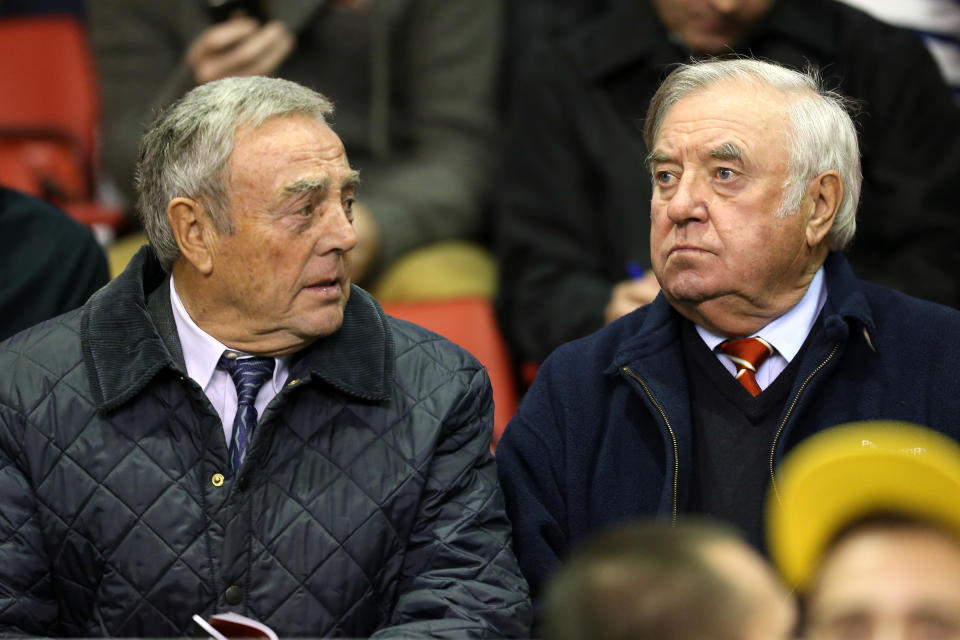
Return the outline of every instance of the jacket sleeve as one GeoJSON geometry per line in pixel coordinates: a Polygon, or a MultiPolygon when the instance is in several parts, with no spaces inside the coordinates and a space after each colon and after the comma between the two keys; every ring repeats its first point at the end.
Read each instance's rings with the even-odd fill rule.
{"type": "Polygon", "coordinates": [[[562,62],[563,51],[556,47],[541,50],[525,73],[510,120],[503,179],[498,205],[496,237],[500,279],[497,305],[500,319],[511,346],[521,358],[541,362],[559,345],[603,327],[603,310],[614,283],[606,276],[605,257],[610,251],[603,238],[598,212],[602,204],[601,184],[590,176],[589,164],[582,156],[572,115],[578,109],[572,98],[582,93],[553,71],[555,67],[570,67],[562,62]]]}
{"type": "Polygon", "coordinates": [[[20,442],[16,434],[22,430],[23,417],[0,399],[0,636],[56,636],[57,605],[52,592],[51,574],[39,524],[39,508],[29,480],[22,468],[23,463],[20,442]]]}
{"type": "Polygon", "coordinates": [[[534,383],[526,395],[516,415],[509,424],[497,447],[497,461],[501,485],[505,496],[508,515],[514,526],[514,546],[521,569],[529,584],[531,595],[536,603],[550,577],[567,553],[569,537],[566,503],[566,475],[563,469],[565,446],[563,435],[558,426],[560,417],[553,407],[553,399],[549,396],[552,357],[540,370],[534,383]]]}
{"type": "Polygon", "coordinates": [[[407,148],[379,154],[363,165],[364,186],[359,197],[379,224],[381,241],[380,265],[388,265],[404,252],[432,242],[476,236],[484,229],[485,198],[489,195],[496,159],[496,85],[501,33],[501,3],[470,0],[415,0],[394,35],[399,53],[393,90],[403,98],[402,130],[393,132],[406,138],[407,148]]]}
{"type": "Polygon", "coordinates": [[[446,415],[420,500],[418,517],[409,539],[398,595],[389,626],[374,634],[373,638],[437,637],[443,638],[528,638],[531,613],[526,583],[520,573],[511,546],[511,527],[505,513],[489,443],[492,432],[492,397],[488,377],[482,367],[458,373],[468,377],[465,390],[446,415]]]}

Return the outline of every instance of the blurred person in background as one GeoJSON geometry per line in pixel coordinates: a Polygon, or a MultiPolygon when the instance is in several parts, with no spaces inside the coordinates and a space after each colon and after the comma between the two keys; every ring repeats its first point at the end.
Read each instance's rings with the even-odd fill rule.
{"type": "Polygon", "coordinates": [[[88,22],[104,95],[104,163],[120,189],[133,203],[133,171],[139,137],[154,112],[198,84],[226,76],[273,75],[323,90],[338,107],[337,129],[364,178],[364,193],[354,209],[358,242],[348,265],[353,279],[386,300],[471,294],[493,295],[493,258],[475,242],[487,228],[488,199],[496,158],[495,85],[499,59],[501,10],[499,2],[482,0],[252,0],[248,2],[185,0],[158,3],[153,0],[99,0],[87,4],[88,22]]]}
{"type": "Polygon", "coordinates": [[[543,640],[787,640],[796,624],[796,604],[765,561],[730,529],[706,521],[686,520],[674,528],[664,523],[642,522],[621,525],[595,535],[575,551],[552,580],[544,601],[543,640]]]}
{"type": "Polygon", "coordinates": [[[72,219],[64,212],[46,201],[0,186],[0,295],[0,341],[28,327],[81,306],[89,297],[109,280],[106,256],[91,231],[72,219]]]}
{"type": "Polygon", "coordinates": [[[947,83],[952,90],[956,101],[960,104],[960,4],[955,0],[841,0],[845,3],[858,8],[882,20],[914,31],[921,37],[937,63],[947,83]]]}
{"type": "Polygon", "coordinates": [[[918,425],[899,422],[863,422],[830,429],[800,444],[782,463],[768,505],[768,531],[771,552],[786,579],[803,594],[805,607],[804,638],[811,640],[950,640],[960,639],[960,509],[956,500],[960,492],[960,447],[956,442],[918,425]]]}

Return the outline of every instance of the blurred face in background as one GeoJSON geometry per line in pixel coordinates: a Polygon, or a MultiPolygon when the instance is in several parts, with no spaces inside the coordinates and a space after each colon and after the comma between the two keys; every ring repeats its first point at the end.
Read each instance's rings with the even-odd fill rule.
{"type": "Polygon", "coordinates": [[[807,629],[803,637],[812,640],[960,640],[960,541],[938,530],[918,525],[907,527],[871,527],[857,530],[842,538],[826,556],[817,581],[808,597],[807,629]]]}
{"type": "Polygon", "coordinates": [[[695,53],[716,54],[724,53],[737,46],[768,12],[773,4],[774,0],[653,0],[653,4],[668,31],[679,37],[687,48],[695,53]]]}

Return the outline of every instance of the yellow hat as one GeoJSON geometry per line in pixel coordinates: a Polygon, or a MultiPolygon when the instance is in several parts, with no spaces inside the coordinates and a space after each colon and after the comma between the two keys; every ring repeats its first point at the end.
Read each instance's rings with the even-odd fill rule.
{"type": "Polygon", "coordinates": [[[802,592],[808,588],[826,547],[837,533],[857,519],[878,512],[900,514],[946,526],[960,537],[960,445],[944,435],[914,424],[892,421],[866,421],[839,426],[816,434],[793,449],[779,468],[776,481],[767,498],[767,535],[770,555],[788,583],[802,592]]]}

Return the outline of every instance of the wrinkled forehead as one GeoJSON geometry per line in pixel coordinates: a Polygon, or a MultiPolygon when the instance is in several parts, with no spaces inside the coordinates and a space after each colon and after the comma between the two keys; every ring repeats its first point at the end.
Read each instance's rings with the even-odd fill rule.
{"type": "Polygon", "coordinates": [[[235,131],[233,148],[228,162],[235,167],[241,164],[251,164],[256,165],[273,160],[296,162],[308,159],[315,162],[330,163],[330,168],[338,164],[347,165],[345,148],[340,138],[327,123],[307,115],[274,116],[257,125],[246,124],[238,126],[235,131]]]}
{"type": "Polygon", "coordinates": [[[790,124],[789,106],[790,97],[775,88],[737,79],[722,81],[693,91],[677,101],[667,112],[656,135],[654,148],[667,147],[686,137],[711,140],[711,144],[720,145],[734,143],[741,147],[755,147],[768,150],[772,146],[777,149],[782,149],[790,124]]]}
{"type": "Polygon", "coordinates": [[[223,184],[232,199],[238,192],[273,202],[302,193],[316,194],[340,192],[358,184],[358,174],[350,167],[342,141],[326,123],[309,116],[284,116],[268,119],[257,127],[245,126],[238,127],[233,150],[223,173],[223,184]]]}

